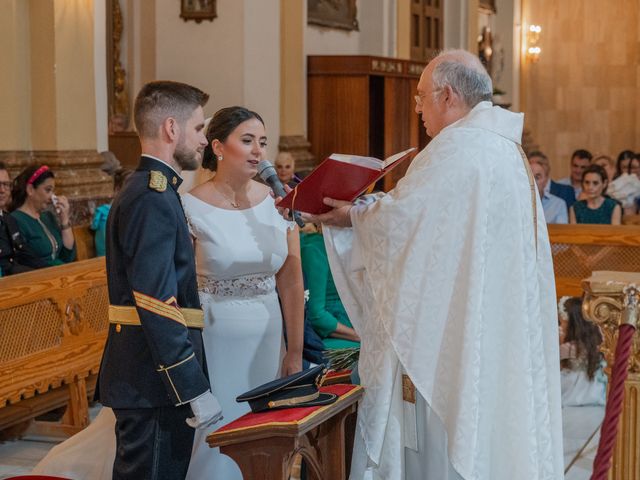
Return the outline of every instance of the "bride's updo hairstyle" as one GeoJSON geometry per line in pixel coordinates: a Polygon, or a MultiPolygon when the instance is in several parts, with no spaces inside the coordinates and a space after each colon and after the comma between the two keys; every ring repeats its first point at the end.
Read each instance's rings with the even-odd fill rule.
{"type": "Polygon", "coordinates": [[[265,125],[263,120],[259,114],[240,106],[233,106],[221,109],[216,112],[210,122],[206,134],[208,144],[204,151],[202,166],[212,171],[217,171],[217,158],[213,151],[212,142],[217,139],[220,143],[225,143],[229,135],[241,124],[248,120],[255,118],[265,125]]]}

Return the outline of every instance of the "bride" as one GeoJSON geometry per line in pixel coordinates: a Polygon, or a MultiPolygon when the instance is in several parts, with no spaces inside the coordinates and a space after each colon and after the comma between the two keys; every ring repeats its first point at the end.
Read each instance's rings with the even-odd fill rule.
{"type": "MultiPolygon", "coordinates": [[[[278,214],[268,187],[253,180],[259,161],[264,158],[267,142],[264,123],[259,115],[242,107],[229,107],[218,111],[210,122],[207,132],[209,142],[202,165],[217,172],[213,178],[183,196],[184,209],[193,232],[200,297],[205,316],[203,336],[212,391],[221,404],[226,423],[250,411],[248,405],[235,403],[236,396],[259,385],[301,369],[303,314],[303,288],[297,229],[278,214]],[[287,333],[287,349],[283,339],[283,322],[287,333]]],[[[87,428],[51,450],[31,473],[61,475],[76,479],[110,479],[115,450],[114,417],[110,409],[104,407],[94,422],[87,428]]],[[[239,469],[232,460],[206,444],[205,439],[210,430],[196,430],[193,451],[187,479],[216,478],[227,480],[243,479],[239,469]]]]}

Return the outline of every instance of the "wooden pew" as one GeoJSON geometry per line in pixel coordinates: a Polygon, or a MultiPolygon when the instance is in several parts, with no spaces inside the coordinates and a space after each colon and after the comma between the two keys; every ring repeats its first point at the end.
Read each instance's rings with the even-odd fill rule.
{"type": "Polygon", "coordinates": [[[95,242],[95,232],[91,230],[89,224],[84,224],[82,225],[77,225],[73,227],[73,232],[76,244],[76,261],[84,260],[96,257],[95,242]]]}
{"type": "Polygon", "coordinates": [[[41,414],[63,406],[68,407],[60,423],[36,422],[30,427],[37,432],[52,435],[71,435],[88,425],[88,399],[93,393],[108,327],[108,300],[104,258],[96,258],[12,276],[0,278],[0,430],[28,421],[41,414]]]}
{"type": "Polygon", "coordinates": [[[549,224],[548,228],[553,257],[557,296],[582,296],[581,280],[590,277],[593,271],[617,271],[640,272],[640,226],[636,225],[613,226],[609,225],[561,225],[549,224]]]}

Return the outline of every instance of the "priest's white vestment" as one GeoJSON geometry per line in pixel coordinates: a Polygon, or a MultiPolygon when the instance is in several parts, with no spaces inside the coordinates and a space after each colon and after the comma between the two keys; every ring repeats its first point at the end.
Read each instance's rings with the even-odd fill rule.
{"type": "MultiPolygon", "coordinates": [[[[467,116],[443,129],[414,160],[397,187],[371,204],[354,206],[351,211],[352,229],[324,228],[332,273],[341,297],[362,341],[359,371],[366,393],[360,406],[351,478],[397,479],[532,480],[563,479],[563,469],[557,317],[551,252],[542,207],[525,160],[518,150],[523,128],[523,116],[481,101],[467,116]],[[410,423],[416,421],[402,398],[401,374],[410,376],[427,410],[418,415],[441,441],[442,447],[417,451],[431,464],[439,462],[440,474],[405,470],[405,445],[417,443],[410,423]]],[[[417,438],[429,437],[419,423],[417,438]]]]}

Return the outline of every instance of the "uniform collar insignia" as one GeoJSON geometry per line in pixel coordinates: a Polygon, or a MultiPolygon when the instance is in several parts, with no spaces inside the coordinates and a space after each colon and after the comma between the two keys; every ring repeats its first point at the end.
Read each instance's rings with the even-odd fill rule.
{"type": "Polygon", "coordinates": [[[161,172],[156,170],[151,170],[149,178],[149,185],[148,183],[149,188],[155,190],[159,192],[164,192],[167,187],[167,179],[165,175],[161,172]]]}
{"type": "MultiPolygon", "coordinates": [[[[138,170],[149,171],[149,172],[156,171],[164,176],[165,180],[165,186],[170,185],[176,192],[183,180],[176,172],[174,169],[164,162],[154,157],[147,155],[142,155],[138,169],[138,170]]],[[[151,176],[149,187],[158,190],[153,186],[151,185],[151,176]]]]}

